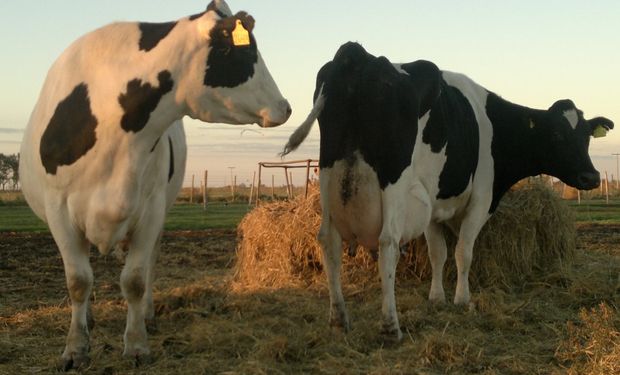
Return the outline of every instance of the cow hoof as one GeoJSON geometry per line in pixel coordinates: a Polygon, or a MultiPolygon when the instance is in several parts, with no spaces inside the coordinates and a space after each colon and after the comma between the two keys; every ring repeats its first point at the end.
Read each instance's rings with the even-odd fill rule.
{"type": "Polygon", "coordinates": [[[346,313],[347,312],[339,311],[335,308],[330,314],[330,326],[334,331],[338,331],[344,333],[348,333],[350,330],[350,325],[348,317],[346,313]]]}
{"type": "Polygon", "coordinates": [[[389,345],[393,345],[397,344],[401,342],[403,336],[401,330],[392,326],[388,327],[384,326],[381,331],[381,335],[383,338],[384,343],[389,345]]]}
{"type": "Polygon", "coordinates": [[[349,332],[350,330],[350,325],[348,321],[349,320],[341,321],[337,319],[333,319],[331,320],[330,321],[330,326],[332,330],[336,332],[345,334],[349,332]]]}
{"type": "Polygon", "coordinates": [[[61,364],[58,366],[61,370],[66,372],[72,369],[84,369],[90,365],[90,359],[89,355],[85,352],[81,352],[79,353],[71,353],[67,355],[63,355],[61,359],[61,364]]]}
{"type": "Polygon", "coordinates": [[[444,304],[446,301],[445,296],[442,292],[441,294],[437,293],[438,294],[429,294],[429,302],[431,302],[433,304],[444,304]]]}
{"type": "Polygon", "coordinates": [[[140,349],[136,349],[130,350],[125,350],[122,356],[131,361],[133,361],[136,367],[147,365],[153,363],[153,358],[149,350],[144,348],[140,349]]]}
{"type": "Polygon", "coordinates": [[[468,306],[470,302],[470,300],[469,296],[462,296],[464,297],[455,296],[454,300],[454,304],[460,306],[468,306]]]}

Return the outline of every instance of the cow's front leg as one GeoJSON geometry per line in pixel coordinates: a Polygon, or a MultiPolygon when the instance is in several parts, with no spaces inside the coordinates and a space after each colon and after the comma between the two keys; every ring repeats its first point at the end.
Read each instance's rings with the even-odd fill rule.
{"type": "Polygon", "coordinates": [[[445,302],[445,294],[443,286],[443,270],[447,255],[447,249],[443,232],[441,225],[433,222],[430,222],[425,232],[425,235],[428,247],[428,254],[432,270],[432,278],[429,296],[429,300],[432,302],[441,303],[445,302]]]}
{"type": "Polygon", "coordinates": [[[396,307],[395,294],[395,286],[396,268],[399,258],[399,250],[398,241],[392,236],[382,234],[380,238],[379,261],[379,271],[381,280],[382,292],[382,307],[383,321],[382,332],[389,340],[398,341],[402,340],[402,333],[400,329],[396,307]]]}
{"type": "Polygon", "coordinates": [[[89,242],[69,223],[64,221],[70,216],[55,209],[48,213],[48,220],[51,232],[62,256],[68,291],[71,302],[71,321],[64,351],[62,355],[62,365],[65,370],[87,366],[90,361],[89,354],[89,327],[92,327],[92,317],[90,313],[89,298],[93,283],[93,273],[89,261],[89,242]]]}
{"type": "Polygon", "coordinates": [[[319,232],[318,239],[321,245],[323,257],[323,261],[327,278],[330,298],[330,326],[344,332],[349,332],[350,326],[348,316],[343,296],[341,282],[342,244],[342,240],[340,235],[329,219],[324,218],[319,232]]]}

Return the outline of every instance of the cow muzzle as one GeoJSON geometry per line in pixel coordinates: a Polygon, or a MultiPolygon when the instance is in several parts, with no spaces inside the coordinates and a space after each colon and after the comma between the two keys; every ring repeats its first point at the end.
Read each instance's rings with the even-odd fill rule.
{"type": "Polygon", "coordinates": [[[576,184],[578,189],[583,190],[590,190],[596,188],[600,185],[600,176],[599,172],[582,172],[577,177],[576,184]]]}
{"type": "Polygon", "coordinates": [[[283,124],[289,119],[292,112],[291,106],[287,100],[284,99],[278,103],[275,108],[267,108],[261,111],[260,114],[261,120],[258,124],[262,127],[266,128],[271,127],[275,127],[283,124]]]}

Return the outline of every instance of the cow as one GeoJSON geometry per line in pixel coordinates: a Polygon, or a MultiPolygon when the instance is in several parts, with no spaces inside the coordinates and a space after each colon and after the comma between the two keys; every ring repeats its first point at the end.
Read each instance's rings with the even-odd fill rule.
{"type": "Polygon", "coordinates": [[[523,178],[545,173],[579,189],[591,189],[599,185],[600,178],[588,155],[590,136],[602,135],[614,125],[604,117],[586,120],[571,100],[560,100],[544,111],[514,104],[485,89],[464,75],[441,70],[433,63],[421,60],[403,64],[392,64],[387,58],[370,55],[360,44],[350,42],[340,47],[333,59],[321,68],[317,76],[313,108],[308,117],[290,137],[282,153],[286,155],[302,143],[317,118],[320,126],[320,183],[322,218],[318,239],[321,245],[330,296],[330,324],[343,331],[349,331],[349,322],[341,288],[340,273],[343,239],[354,249],[358,244],[371,249],[379,249],[379,269],[382,291],[383,334],[388,341],[398,341],[403,337],[398,322],[394,292],[395,269],[399,256],[399,246],[424,233],[427,240],[432,276],[429,299],[438,302],[445,301],[442,276],[447,250],[442,228],[447,227],[458,236],[455,255],[458,272],[454,304],[468,304],[470,300],[468,278],[474,242],[479,232],[509,188],[523,178]]]}
{"type": "Polygon", "coordinates": [[[181,186],[185,169],[186,147],[181,119],[184,115],[207,122],[235,124],[257,124],[264,128],[283,124],[291,115],[291,108],[278,89],[259,52],[253,32],[256,20],[245,12],[232,13],[224,0],[212,0],[204,12],[167,23],[121,22],[108,25],[82,36],[67,48],[51,67],[27,126],[21,148],[20,173],[24,196],[35,214],[47,223],[62,257],[71,305],[71,322],[62,359],[65,368],[79,367],[89,363],[89,297],[93,283],[93,274],[89,261],[89,248],[92,243],[102,255],[119,245],[125,246],[128,252],[119,283],[128,306],[123,355],[140,360],[150,355],[145,320],[154,317],[152,292],[153,270],[165,217],[181,186]]]}

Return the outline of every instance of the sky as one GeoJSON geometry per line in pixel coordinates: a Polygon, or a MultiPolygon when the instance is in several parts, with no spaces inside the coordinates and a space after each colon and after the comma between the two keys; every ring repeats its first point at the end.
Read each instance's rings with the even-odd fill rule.
{"type": "MultiPolygon", "coordinates": [[[[463,73],[488,89],[515,103],[544,110],[560,99],[572,99],[588,118],[603,116],[615,121],[619,129],[591,142],[590,153],[598,170],[616,175],[616,154],[620,150],[620,1],[530,0],[509,1],[483,0],[456,1],[438,0],[352,1],[228,0],[233,13],[244,9],[256,19],[255,35],[262,55],[278,86],[293,108],[293,114],[287,123],[277,128],[262,129],[257,126],[237,126],[204,123],[186,118],[185,125],[188,141],[188,165],[185,182],[188,187],[194,173],[197,183],[206,168],[209,172],[209,187],[229,184],[231,169],[239,182],[249,184],[259,161],[280,161],[278,155],[288,138],[311,110],[316,73],[324,63],[332,59],[339,46],[348,41],[360,42],[371,54],[385,56],[393,62],[409,62],[421,59],[433,61],[441,69],[463,73]]],[[[170,21],[203,11],[210,1],[196,0],[117,0],[95,1],[73,0],[5,0],[0,3],[0,31],[2,88],[0,92],[0,153],[10,154],[18,152],[24,129],[50,66],[69,44],[84,33],[114,21],[136,21],[159,22],[170,21]]],[[[305,143],[285,160],[318,158],[319,133],[316,124],[305,143]]],[[[276,174],[276,184],[283,180],[283,171],[270,169],[266,174],[276,174]]],[[[304,180],[300,170],[294,177],[297,184],[304,180]]]]}

